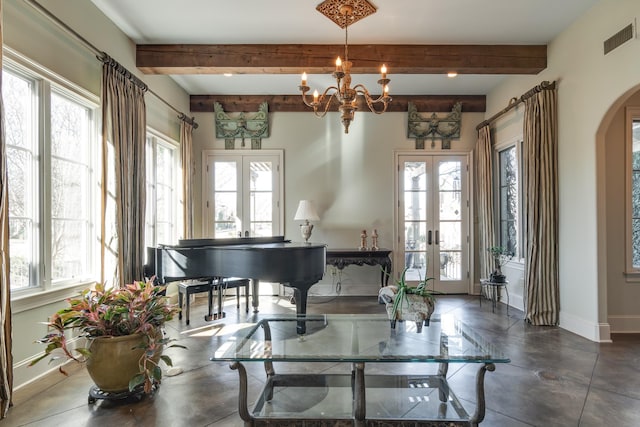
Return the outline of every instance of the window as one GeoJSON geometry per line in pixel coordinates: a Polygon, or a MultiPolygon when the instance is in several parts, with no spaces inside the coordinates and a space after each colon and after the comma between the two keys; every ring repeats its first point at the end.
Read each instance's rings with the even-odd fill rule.
{"type": "Polygon", "coordinates": [[[627,175],[630,189],[627,193],[627,198],[630,202],[627,208],[627,226],[630,231],[626,233],[627,237],[627,272],[640,273],[640,108],[627,108],[627,151],[628,155],[627,168],[627,175]]]}
{"type": "Polygon", "coordinates": [[[179,227],[179,195],[178,164],[179,158],[178,143],[150,131],[147,136],[146,143],[147,192],[146,201],[146,221],[145,244],[150,247],[159,244],[175,244],[181,231],[179,227]]]}
{"type": "Polygon", "coordinates": [[[498,191],[496,192],[497,198],[497,221],[498,225],[497,229],[499,245],[506,248],[515,254],[516,258],[524,258],[522,243],[521,212],[520,206],[521,196],[520,176],[521,154],[521,142],[512,142],[501,145],[498,149],[497,154],[497,183],[498,191]]]}
{"type": "Polygon", "coordinates": [[[18,291],[41,289],[45,290],[60,285],[71,285],[95,280],[94,259],[97,247],[94,225],[97,185],[95,170],[97,131],[95,120],[97,106],[95,98],[42,70],[13,59],[15,55],[8,55],[4,63],[2,95],[5,108],[5,114],[8,172],[11,290],[18,291]]]}

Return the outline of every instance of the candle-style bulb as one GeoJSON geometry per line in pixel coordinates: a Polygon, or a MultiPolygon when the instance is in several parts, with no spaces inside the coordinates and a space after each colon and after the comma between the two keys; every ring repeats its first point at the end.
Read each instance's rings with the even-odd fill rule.
{"type": "Polygon", "coordinates": [[[314,90],[313,96],[314,102],[317,102],[318,100],[319,94],[317,90],[314,90]]]}
{"type": "Polygon", "coordinates": [[[336,62],[336,71],[340,71],[341,65],[342,67],[342,62],[340,57],[337,57],[335,64],[336,62]]]}
{"type": "Polygon", "coordinates": [[[303,72],[302,77],[302,86],[306,86],[307,82],[307,76],[306,72],[303,72]]]}
{"type": "Polygon", "coordinates": [[[386,77],[387,71],[386,65],[383,64],[381,68],[381,74],[383,79],[387,78],[386,77]]]}

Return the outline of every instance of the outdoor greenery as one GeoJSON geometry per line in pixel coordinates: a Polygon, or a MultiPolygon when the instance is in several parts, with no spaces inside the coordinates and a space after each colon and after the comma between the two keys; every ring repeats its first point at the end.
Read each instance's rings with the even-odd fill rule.
{"type": "Polygon", "coordinates": [[[508,263],[514,257],[514,253],[506,248],[501,246],[494,246],[487,249],[492,255],[494,262],[495,274],[502,274],[502,267],[508,263]]]}

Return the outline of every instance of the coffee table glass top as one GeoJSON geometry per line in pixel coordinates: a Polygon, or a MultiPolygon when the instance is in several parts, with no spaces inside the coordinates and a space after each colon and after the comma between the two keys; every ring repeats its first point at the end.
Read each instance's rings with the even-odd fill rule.
{"type": "Polygon", "coordinates": [[[429,326],[424,326],[418,334],[415,322],[397,322],[395,328],[391,328],[387,315],[352,315],[328,314],[299,317],[292,315],[263,315],[254,322],[239,330],[237,334],[216,350],[211,360],[224,361],[359,362],[447,362],[474,363],[506,363],[510,361],[502,352],[467,325],[452,316],[432,316],[429,326]],[[298,335],[295,330],[299,322],[306,322],[306,335],[298,335]]]}

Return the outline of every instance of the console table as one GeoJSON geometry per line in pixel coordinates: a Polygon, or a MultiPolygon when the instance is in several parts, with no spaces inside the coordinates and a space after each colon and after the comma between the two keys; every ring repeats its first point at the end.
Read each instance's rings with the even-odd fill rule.
{"type": "Polygon", "coordinates": [[[392,263],[390,255],[392,251],[388,249],[380,248],[376,250],[340,249],[335,249],[327,248],[326,253],[326,264],[334,266],[340,271],[349,265],[357,265],[362,266],[366,264],[371,266],[378,265],[382,267],[381,278],[381,287],[388,285],[389,278],[392,270],[392,263]]]}
{"type": "Polygon", "coordinates": [[[216,351],[210,360],[230,362],[230,368],[238,371],[240,383],[238,409],[245,426],[317,426],[332,425],[361,427],[368,426],[404,426],[427,425],[434,427],[476,426],[483,421],[485,413],[484,379],[486,371],[494,371],[496,363],[511,362],[494,345],[484,339],[468,326],[451,316],[433,316],[430,323],[418,334],[414,322],[403,322],[391,330],[386,314],[376,315],[278,315],[264,316],[239,332],[216,351]],[[447,375],[449,363],[478,364],[475,385],[476,408],[472,415],[467,413],[448,383],[447,375]],[[248,378],[245,363],[263,362],[267,380],[251,412],[248,408],[248,378]],[[277,374],[273,362],[290,362],[289,373],[277,374]],[[411,363],[410,369],[400,369],[411,374],[393,374],[393,363],[411,363]],[[306,334],[301,336],[296,333],[299,322],[306,323],[306,334]],[[369,372],[365,372],[366,364],[384,361],[369,372]],[[433,363],[437,364],[430,374],[419,372],[433,363]],[[389,368],[380,374],[380,366],[389,368]],[[314,363],[320,364],[314,374],[314,363]],[[327,363],[335,363],[329,370],[327,363]]]}

